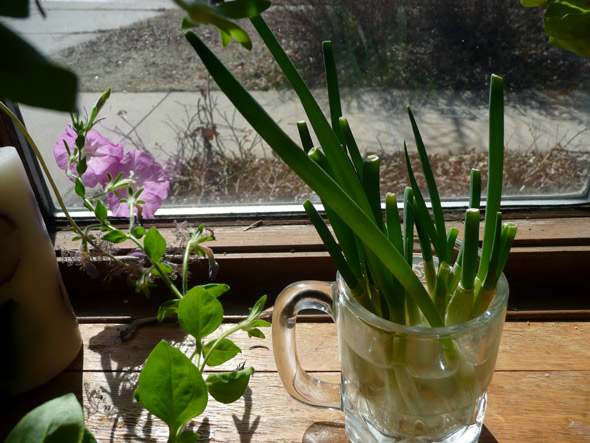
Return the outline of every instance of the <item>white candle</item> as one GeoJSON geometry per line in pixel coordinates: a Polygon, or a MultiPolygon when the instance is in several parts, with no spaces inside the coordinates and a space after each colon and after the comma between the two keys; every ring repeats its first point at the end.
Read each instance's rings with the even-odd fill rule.
{"type": "Polygon", "coordinates": [[[70,304],[58,269],[54,250],[43,224],[24,169],[17,152],[13,147],[0,147],[0,354],[3,362],[0,369],[0,393],[18,394],[48,381],[68,366],[77,355],[81,346],[81,338],[76,318],[70,304]]]}

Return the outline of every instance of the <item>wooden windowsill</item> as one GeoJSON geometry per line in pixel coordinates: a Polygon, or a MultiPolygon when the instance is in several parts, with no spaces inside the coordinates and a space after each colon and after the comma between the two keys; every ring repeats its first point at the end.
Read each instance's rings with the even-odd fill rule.
{"type": "MultiPolygon", "coordinates": [[[[545,315],[555,319],[590,317],[590,302],[587,297],[590,278],[588,267],[590,260],[590,217],[578,217],[516,218],[519,229],[505,272],[511,288],[509,317],[523,320],[541,318],[545,315]]],[[[265,223],[255,228],[246,229],[251,225],[250,221],[240,225],[222,225],[213,227],[215,239],[210,245],[220,266],[215,281],[228,283],[233,290],[225,299],[227,313],[240,315],[260,295],[266,293],[271,298],[290,283],[301,280],[334,280],[335,268],[313,227],[304,223],[281,225],[265,223]]],[[[156,292],[150,301],[140,294],[134,294],[125,277],[112,276],[108,281],[92,280],[76,266],[67,266],[67,260],[61,262],[60,267],[70,295],[79,315],[97,316],[138,315],[152,312],[169,295],[156,292]]],[[[59,230],[56,234],[56,246],[59,257],[61,248],[72,250],[77,248],[77,243],[71,241],[73,233],[59,230]]],[[[192,285],[208,281],[206,263],[198,262],[191,267],[192,285]]],[[[175,243],[175,227],[159,227],[170,245],[175,243]]],[[[456,226],[462,232],[462,222],[451,222],[448,226],[456,226]]],[[[129,245],[122,244],[120,254],[128,253],[129,245]]],[[[102,269],[101,274],[108,275],[108,269],[102,269]]]]}
{"type": "MultiPolygon", "coordinates": [[[[481,443],[502,442],[548,441],[586,442],[590,431],[588,412],[590,408],[590,349],[587,345],[590,322],[512,322],[505,324],[495,373],[488,392],[488,404],[481,439],[481,443]]],[[[141,366],[154,346],[162,339],[172,341],[187,351],[193,346],[180,328],[173,323],[146,326],[130,341],[120,341],[119,334],[126,324],[98,323],[81,324],[84,346],[77,359],[62,374],[39,388],[13,399],[2,409],[6,411],[0,426],[0,441],[7,431],[27,410],[49,399],[68,392],[74,392],[84,408],[87,427],[99,441],[167,441],[167,426],[133,401],[133,393],[141,366]]],[[[248,339],[244,332],[231,337],[243,351],[238,358],[214,369],[218,371],[234,370],[237,363],[245,361],[256,369],[245,395],[234,404],[224,405],[211,399],[204,414],[189,422],[189,426],[211,442],[237,442],[241,441],[273,443],[301,441],[345,442],[343,413],[312,408],[295,401],[285,391],[276,370],[272,348],[272,342],[269,331],[265,340],[248,339]]],[[[315,377],[334,382],[340,381],[336,333],[334,324],[312,322],[297,325],[297,343],[302,366],[315,377]]]]}

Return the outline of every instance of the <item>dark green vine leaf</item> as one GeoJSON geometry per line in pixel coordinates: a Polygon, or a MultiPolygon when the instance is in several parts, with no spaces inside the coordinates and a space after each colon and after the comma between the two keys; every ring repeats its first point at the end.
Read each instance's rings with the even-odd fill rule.
{"type": "Polygon", "coordinates": [[[145,251],[148,256],[153,263],[159,263],[162,259],[166,251],[166,241],[160,233],[155,227],[152,227],[147,233],[144,240],[144,245],[145,251]]]}
{"type": "Polygon", "coordinates": [[[82,181],[79,177],[76,177],[75,184],[75,193],[82,198],[86,197],[85,196],[85,187],[82,181]]]}
{"type": "Polygon", "coordinates": [[[38,107],[67,112],[76,112],[77,78],[72,72],[51,63],[32,46],[20,37],[0,23],[0,96],[12,101],[38,107]]]}
{"type": "Polygon", "coordinates": [[[151,352],[139,376],[138,383],[134,396],[147,410],[161,419],[168,425],[171,435],[176,435],[181,428],[191,419],[201,414],[207,406],[207,388],[201,374],[196,366],[178,349],[172,346],[165,341],[161,341],[151,352]]]}
{"type": "Polygon", "coordinates": [[[217,298],[225,293],[230,289],[229,285],[225,284],[210,283],[200,286],[203,290],[216,298],[217,298]]]}
{"type": "Polygon", "coordinates": [[[39,442],[37,443],[88,442],[95,441],[89,432],[85,429],[82,409],[73,392],[49,401],[34,409],[24,416],[6,438],[5,443],[39,442]]]}
{"type": "Polygon", "coordinates": [[[248,385],[250,377],[254,372],[254,368],[250,367],[243,370],[209,375],[206,381],[207,388],[212,397],[218,401],[226,404],[231,403],[239,399],[244,393],[248,385]]]}
{"type": "Polygon", "coordinates": [[[223,319],[223,308],[220,302],[212,295],[199,289],[199,287],[195,287],[188,291],[184,298],[180,301],[178,309],[178,318],[181,327],[198,341],[214,331],[219,327],[223,319]]]}
{"type": "Polygon", "coordinates": [[[95,214],[98,220],[104,223],[106,221],[108,214],[107,208],[105,206],[101,201],[97,201],[96,207],[95,210],[95,214]]]}
{"type": "Polygon", "coordinates": [[[138,239],[142,238],[148,232],[141,226],[136,226],[132,231],[133,236],[137,238],[138,239]]]}
{"type": "Polygon", "coordinates": [[[126,240],[127,238],[125,234],[121,231],[117,230],[113,230],[103,235],[101,239],[112,243],[120,243],[126,240]]]}
{"type": "MultiPolygon", "coordinates": [[[[238,354],[242,352],[240,348],[232,341],[228,339],[223,339],[212,351],[206,363],[210,366],[217,366],[222,364],[230,360],[238,354]]],[[[207,355],[216,340],[213,340],[204,345],[203,349],[203,353],[207,355]]]]}
{"type": "Polygon", "coordinates": [[[179,299],[174,299],[172,300],[168,300],[161,304],[158,310],[157,317],[158,322],[162,322],[166,317],[176,314],[178,310],[178,306],[180,301],[179,299]]]}
{"type": "Polygon", "coordinates": [[[568,1],[556,1],[549,4],[544,16],[544,29],[546,33],[550,38],[549,40],[552,45],[575,53],[581,57],[590,57],[590,4],[584,0],[572,0],[568,1]]]}

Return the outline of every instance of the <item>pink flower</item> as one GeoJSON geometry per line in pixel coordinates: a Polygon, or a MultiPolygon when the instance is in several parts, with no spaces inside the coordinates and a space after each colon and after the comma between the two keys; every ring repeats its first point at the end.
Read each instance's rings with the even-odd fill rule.
{"type": "MultiPolygon", "coordinates": [[[[168,177],[161,166],[155,163],[152,157],[147,153],[137,150],[131,150],[125,154],[118,170],[112,173],[115,178],[119,173],[123,172],[123,178],[127,178],[132,180],[136,183],[132,187],[134,192],[144,189],[138,200],[146,201],[142,206],[142,210],[141,214],[143,218],[153,218],[156,210],[160,208],[162,201],[168,196],[169,182],[168,177]]],[[[119,201],[128,197],[126,188],[120,190],[120,197],[110,192],[107,198],[107,203],[114,216],[121,217],[129,217],[129,208],[127,203],[119,201]]]]}
{"type": "MultiPolygon", "coordinates": [[[[81,177],[85,187],[92,188],[98,184],[105,185],[108,181],[107,172],[116,177],[116,172],[120,167],[120,163],[123,157],[123,146],[120,144],[114,144],[105,138],[95,130],[90,130],[87,134],[83,151],[86,155],[87,159],[87,170],[81,177]]],[[[71,152],[73,153],[77,136],[76,132],[70,127],[66,127],[65,133],[60,134],[53,150],[57,165],[63,170],[67,169],[69,158],[68,153],[64,145],[64,140],[66,141],[71,152]]],[[[76,163],[74,162],[71,167],[71,172],[76,176],[76,163]]]]}

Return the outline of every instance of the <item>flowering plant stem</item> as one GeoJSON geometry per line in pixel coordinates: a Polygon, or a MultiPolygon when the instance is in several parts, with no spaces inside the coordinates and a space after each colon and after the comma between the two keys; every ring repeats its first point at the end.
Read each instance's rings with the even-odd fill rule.
{"type": "Polygon", "coordinates": [[[47,178],[61,209],[74,231],[79,235],[86,238],[88,243],[92,245],[94,249],[123,267],[128,265],[116,257],[105,251],[92,239],[87,236],[77,224],[71,216],[68,210],[57,186],[51,175],[42,155],[30,134],[26,128],[14,113],[0,100],[0,110],[10,117],[13,122],[23,134],[27,140],[40,164],[47,178]]]}
{"type": "Polygon", "coordinates": [[[242,350],[227,337],[239,331],[246,331],[249,337],[265,338],[260,328],[271,325],[261,318],[267,296],[259,298],[246,319],[213,339],[208,339],[222,324],[223,308],[218,298],[230,289],[225,284],[208,284],[188,288],[188,266],[191,256],[197,255],[208,258],[211,272],[216,269],[213,252],[202,243],[212,240],[201,225],[191,234],[186,244],[182,266],[182,290],[178,289],[170,277],[175,271],[172,264],[166,260],[167,243],[156,227],[147,230],[141,225],[142,213],[149,213],[160,204],[162,195],[167,189],[167,180],[161,173],[161,169],[142,153],[132,152],[123,157],[120,146],[112,144],[92,130],[100,109],[111,93],[108,89],[97,102],[87,122],[72,114],[72,125],[59,139],[54,150],[58,164],[74,184],[75,193],[80,197],[85,208],[93,213],[98,222],[81,229],[72,218],[37,147],[24,126],[5,105],[0,102],[0,109],[8,114],[25,135],[45,171],[62,209],[81,243],[81,251],[86,269],[93,276],[98,275],[91,261],[91,253],[98,252],[135,273],[136,291],[142,291],[148,296],[156,278],[160,278],[174,296],[159,307],[157,318],[160,322],[169,315],[176,315],[183,330],[194,338],[195,349],[190,358],[164,340],[160,342],[149,355],[139,376],[135,397],[152,413],[164,421],[169,427],[169,442],[197,441],[199,435],[184,428],[187,422],[205,410],[209,395],[223,403],[235,402],[245,391],[254,368],[250,367],[235,371],[213,373],[204,380],[203,373],[206,367],[218,366],[235,357],[242,350]],[[149,264],[145,267],[127,264],[102,249],[96,239],[96,231],[101,231],[101,241],[117,244],[128,241],[135,245],[149,264]],[[108,218],[108,211],[103,201],[105,197],[113,212],[128,210],[128,229],[121,230],[112,225],[108,218]],[[147,169],[145,176],[152,180],[149,192],[137,164],[147,169]],[[99,183],[104,188],[92,195],[90,188],[99,183]],[[101,150],[101,156],[93,156],[93,150],[101,150]],[[91,252],[88,248],[89,244],[95,248],[91,252]]]}

